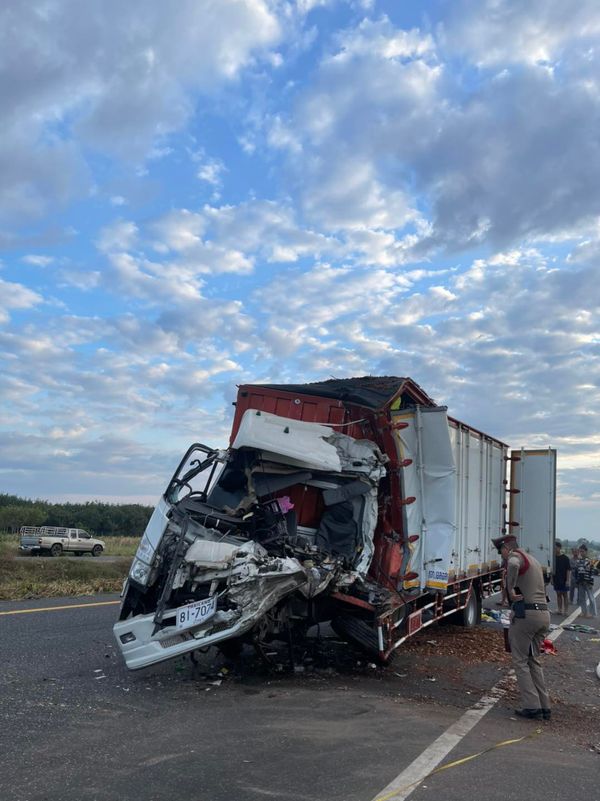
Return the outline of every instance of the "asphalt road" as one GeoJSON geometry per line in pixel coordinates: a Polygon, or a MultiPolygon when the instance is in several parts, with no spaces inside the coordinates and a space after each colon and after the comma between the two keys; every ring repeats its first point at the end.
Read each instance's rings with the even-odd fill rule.
{"type": "MultiPolygon", "coordinates": [[[[118,606],[106,605],[0,615],[0,754],[0,798],[4,801],[166,801],[265,801],[370,801],[487,691],[506,670],[495,663],[461,667],[460,656],[434,661],[436,676],[426,675],[417,652],[401,654],[393,668],[374,669],[358,655],[333,642],[325,648],[328,661],[314,661],[318,668],[293,675],[262,673],[250,655],[241,670],[217,675],[224,662],[211,650],[195,668],[188,659],[130,674],[122,664],[110,631],[118,606]]],[[[592,636],[565,632],[558,642],[559,656],[547,658],[547,681],[557,703],[553,722],[541,725],[512,718],[510,696],[495,706],[447,757],[446,762],[477,753],[504,739],[532,735],[520,743],[497,749],[429,778],[412,793],[410,801],[485,799],[489,801],[557,801],[573,795],[590,800],[600,797],[600,756],[589,748],[600,741],[600,683],[590,672],[600,657],[592,636]]],[[[92,598],[0,603],[0,612],[112,600],[114,595],[92,598]]]]}

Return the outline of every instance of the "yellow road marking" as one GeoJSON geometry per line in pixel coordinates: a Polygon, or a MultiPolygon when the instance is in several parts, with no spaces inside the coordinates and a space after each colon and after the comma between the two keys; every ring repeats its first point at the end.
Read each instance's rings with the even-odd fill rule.
{"type": "MultiPolygon", "coordinates": [[[[425,776],[403,787],[395,789],[389,793],[377,797],[374,801],[388,801],[412,788],[416,788],[417,785],[438,773],[451,768],[457,767],[474,759],[484,755],[496,749],[510,745],[516,744],[533,737],[540,735],[543,731],[538,728],[528,734],[518,738],[501,741],[481,751],[439,766],[430,772],[425,776]]],[[[404,794],[403,798],[407,797],[404,794]]]]}
{"type": "Polygon", "coordinates": [[[0,612],[0,616],[49,611],[61,610],[68,609],[90,607],[119,604],[121,600],[113,600],[115,601],[98,602],[57,606],[41,608],[27,609],[7,611],[0,612]]]}

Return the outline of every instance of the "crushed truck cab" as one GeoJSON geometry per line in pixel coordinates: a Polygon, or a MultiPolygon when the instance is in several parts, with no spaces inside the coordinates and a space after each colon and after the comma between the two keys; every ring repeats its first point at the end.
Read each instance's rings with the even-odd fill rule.
{"type": "Polygon", "coordinates": [[[505,528],[507,446],[448,417],[411,379],[370,377],[292,386],[240,386],[229,449],[220,450],[196,443],[189,448],[152,515],[130,569],[114,634],[128,667],[135,670],[214,644],[229,654],[250,641],[260,650],[272,640],[302,638],[312,624],[328,619],[339,634],[384,660],[410,635],[445,616],[460,616],[468,626],[479,621],[481,598],[498,590],[503,571],[489,542],[505,528]],[[477,492],[468,493],[474,474],[477,492]]]}

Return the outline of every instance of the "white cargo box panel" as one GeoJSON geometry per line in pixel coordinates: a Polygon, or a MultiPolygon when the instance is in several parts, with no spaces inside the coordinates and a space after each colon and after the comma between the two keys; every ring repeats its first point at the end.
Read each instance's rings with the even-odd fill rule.
{"type": "Polygon", "coordinates": [[[418,535],[416,542],[408,545],[409,551],[405,572],[414,572],[418,574],[418,579],[404,583],[404,589],[418,588],[441,592],[446,591],[455,538],[456,470],[449,433],[449,424],[445,407],[429,408],[417,407],[413,410],[394,415],[394,425],[402,421],[407,426],[396,430],[396,443],[401,460],[412,460],[403,470],[403,493],[405,498],[414,497],[415,502],[405,505],[405,538],[418,535]]]}
{"type": "Polygon", "coordinates": [[[520,547],[534,556],[542,566],[552,570],[555,533],[556,497],[556,450],[551,448],[543,450],[523,449],[511,451],[510,507],[509,518],[509,531],[517,537],[520,547]]]}
{"type": "Polygon", "coordinates": [[[496,440],[461,423],[452,422],[450,435],[457,469],[456,500],[456,522],[457,532],[450,573],[451,579],[477,575],[499,565],[498,556],[490,540],[501,535],[505,518],[506,466],[507,446],[496,440]]]}
{"type": "Polygon", "coordinates": [[[416,572],[419,578],[403,582],[403,589],[424,589],[444,591],[449,581],[482,573],[500,564],[490,539],[501,535],[504,524],[505,484],[507,445],[462,424],[448,419],[443,408],[430,409],[418,408],[393,414],[394,424],[405,422],[407,427],[395,430],[399,461],[411,460],[402,470],[403,498],[415,497],[415,501],[404,506],[404,538],[419,536],[415,542],[408,544],[403,573],[416,572]]]}
{"type": "Polygon", "coordinates": [[[422,494],[420,486],[418,466],[419,462],[419,448],[417,437],[416,414],[414,410],[393,413],[393,425],[405,424],[405,428],[395,429],[395,440],[399,461],[405,465],[402,469],[402,494],[405,499],[414,498],[414,502],[403,506],[403,525],[406,544],[405,557],[402,567],[402,573],[416,573],[417,577],[403,582],[398,588],[406,590],[424,589],[425,585],[423,547],[423,519],[422,494]],[[413,543],[408,538],[415,538],[413,543]]]}

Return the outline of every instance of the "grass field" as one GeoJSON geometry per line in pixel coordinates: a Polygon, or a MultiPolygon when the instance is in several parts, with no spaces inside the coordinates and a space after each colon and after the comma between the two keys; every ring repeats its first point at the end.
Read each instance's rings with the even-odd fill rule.
{"type": "Polygon", "coordinates": [[[138,537],[105,537],[106,548],[105,555],[117,557],[114,562],[103,562],[88,555],[74,559],[43,557],[30,557],[18,560],[18,535],[0,535],[0,600],[19,600],[31,598],[87,595],[102,592],[120,592],[124,580],[128,573],[132,557],[139,543],[138,537]]]}

